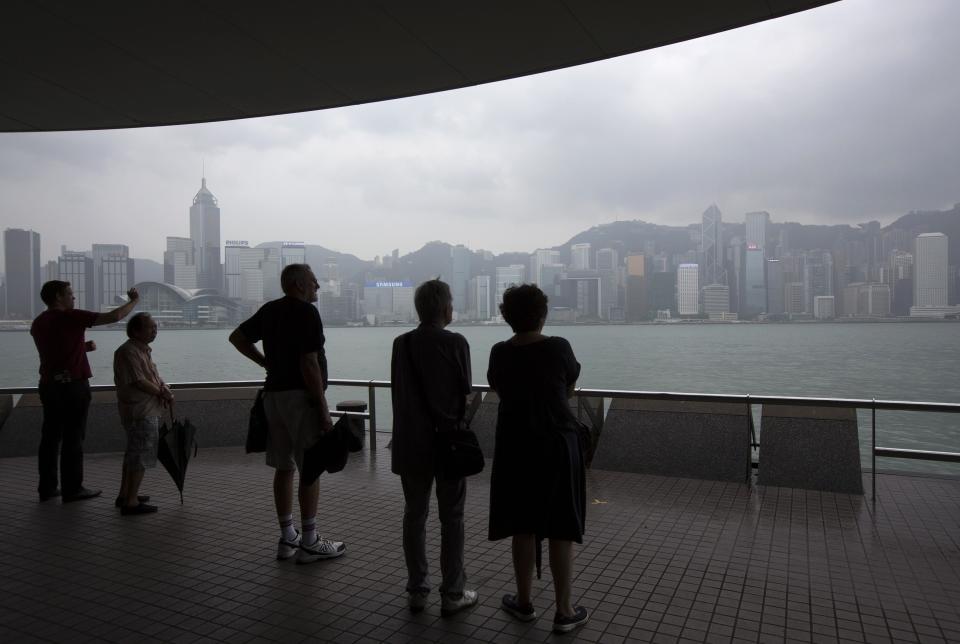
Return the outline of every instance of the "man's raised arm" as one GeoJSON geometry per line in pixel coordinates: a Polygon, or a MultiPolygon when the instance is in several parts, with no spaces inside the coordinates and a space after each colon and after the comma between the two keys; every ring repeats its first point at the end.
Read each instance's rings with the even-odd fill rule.
{"type": "Polygon", "coordinates": [[[118,322],[128,315],[138,303],[139,295],[136,288],[132,288],[127,291],[128,301],[115,309],[105,313],[99,313],[92,326],[104,325],[118,322]]]}

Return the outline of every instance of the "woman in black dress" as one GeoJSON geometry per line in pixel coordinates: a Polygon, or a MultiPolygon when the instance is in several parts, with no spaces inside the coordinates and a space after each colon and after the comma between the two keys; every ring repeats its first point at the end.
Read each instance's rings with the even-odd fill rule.
{"type": "Polygon", "coordinates": [[[487,380],[500,398],[491,482],[489,540],[511,537],[517,594],[503,596],[502,608],[518,619],[529,622],[537,616],[531,601],[536,542],[549,538],[549,555],[556,596],[555,632],[567,632],[587,622],[587,609],[571,604],[573,542],[582,543],[585,511],[585,472],[573,415],[568,404],[581,369],[568,342],[564,338],[544,336],[541,332],[547,315],[547,296],[533,284],[507,288],[500,311],[514,332],[512,339],[496,344],[491,351],[487,380]]]}

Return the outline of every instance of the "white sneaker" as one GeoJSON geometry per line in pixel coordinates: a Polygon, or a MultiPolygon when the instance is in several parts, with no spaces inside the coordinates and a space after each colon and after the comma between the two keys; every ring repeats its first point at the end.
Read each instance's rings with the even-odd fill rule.
{"type": "Polygon", "coordinates": [[[294,539],[290,540],[283,539],[282,537],[279,539],[277,551],[277,560],[286,560],[291,558],[297,554],[300,545],[301,535],[299,531],[296,531],[296,535],[294,539]]]}
{"type": "Polygon", "coordinates": [[[299,546],[299,551],[297,557],[297,563],[302,564],[311,563],[319,560],[336,558],[342,556],[345,552],[346,548],[344,542],[334,541],[318,537],[317,541],[311,545],[307,545],[301,542],[299,546]]]}
{"type": "Polygon", "coordinates": [[[441,616],[450,616],[463,609],[471,607],[477,604],[478,600],[478,593],[474,590],[464,590],[461,596],[456,598],[445,595],[442,597],[441,608],[441,616]]]}

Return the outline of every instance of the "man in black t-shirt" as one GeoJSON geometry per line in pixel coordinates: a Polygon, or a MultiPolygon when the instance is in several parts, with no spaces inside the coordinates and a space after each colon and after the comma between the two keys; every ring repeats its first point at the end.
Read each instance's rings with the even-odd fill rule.
{"type": "Polygon", "coordinates": [[[328,378],[322,322],[315,306],[319,285],[313,272],[307,264],[290,264],[281,272],[281,286],[285,297],[267,303],[233,332],[229,339],[239,352],[267,370],[263,401],[269,429],[265,462],[274,469],[274,498],[281,531],[276,558],[282,560],[297,556],[297,563],[307,563],[341,556],[345,551],[345,544],[318,536],[316,526],[319,479],[306,487],[300,482],[298,494],[302,523],[302,533],[293,527],[293,473],[302,467],[304,449],[313,446],[322,434],[333,429],[324,392],[328,378]],[[261,341],[263,345],[263,353],[254,345],[261,341]]]}

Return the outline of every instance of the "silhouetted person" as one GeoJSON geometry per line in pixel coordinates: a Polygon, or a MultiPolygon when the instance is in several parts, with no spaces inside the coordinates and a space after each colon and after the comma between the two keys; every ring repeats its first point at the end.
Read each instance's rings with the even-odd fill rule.
{"type": "Polygon", "coordinates": [[[426,526],[431,490],[435,482],[441,529],[441,613],[447,616],[477,603],[478,592],[465,589],[464,554],[464,507],[466,495],[466,479],[444,480],[436,475],[434,443],[437,432],[455,428],[462,424],[466,409],[466,397],[471,391],[471,368],[469,346],[464,336],[443,329],[452,321],[452,298],[449,286],[440,280],[430,280],[417,287],[414,300],[421,324],[415,329],[394,339],[391,366],[393,415],[392,472],[400,475],[405,501],[403,520],[403,546],[408,574],[407,589],[409,610],[419,612],[425,607],[430,588],[426,555],[426,526]]]}
{"type": "Polygon", "coordinates": [[[31,332],[40,357],[40,374],[39,391],[43,412],[43,419],[38,457],[39,481],[38,491],[41,502],[61,495],[58,485],[57,459],[59,454],[62,501],[69,502],[97,497],[102,492],[83,487],[83,443],[90,400],[89,380],[92,376],[86,353],[97,348],[93,341],[85,341],[86,328],[118,322],[134,308],[139,297],[135,288],[128,291],[128,302],[107,313],[98,313],[74,308],[75,298],[69,282],[54,280],[42,285],[40,296],[47,307],[32,323],[31,332]]]}
{"type": "Polygon", "coordinates": [[[140,312],[128,319],[126,330],[129,339],[115,351],[113,366],[119,412],[128,442],[123,461],[120,490],[114,505],[121,508],[122,515],[133,515],[155,513],[158,507],[146,503],[150,497],[138,495],[145,469],[156,467],[159,430],[164,409],[173,404],[173,394],[162,379],[153,360],[150,345],[156,338],[158,329],[156,321],[148,313],[140,312]]]}
{"type": "Polygon", "coordinates": [[[531,621],[537,617],[531,596],[536,544],[539,539],[549,539],[549,553],[556,597],[556,613],[552,629],[557,632],[568,632],[586,623],[588,619],[587,609],[571,604],[571,586],[574,542],[581,543],[585,524],[585,470],[574,417],[568,404],[581,369],[569,344],[564,338],[544,336],[542,332],[547,313],[547,296],[533,284],[506,289],[500,311],[515,333],[511,339],[497,344],[491,349],[488,376],[489,384],[500,396],[490,494],[489,540],[512,537],[512,552],[518,593],[503,596],[501,608],[522,621],[531,621]]]}
{"type": "Polygon", "coordinates": [[[229,340],[242,354],[266,369],[263,403],[269,429],[265,462],[274,469],[274,498],[281,533],[276,558],[283,561],[296,555],[298,564],[342,556],[345,551],[344,543],[323,538],[317,534],[316,519],[320,479],[307,486],[300,482],[298,494],[302,523],[302,533],[294,529],[292,512],[294,471],[302,469],[304,449],[317,443],[321,434],[333,429],[325,394],[327,373],[322,322],[315,305],[319,285],[313,272],[307,264],[289,264],[281,272],[281,287],[285,296],[265,304],[231,334],[229,340]],[[263,353],[254,345],[263,340],[263,353]]]}

